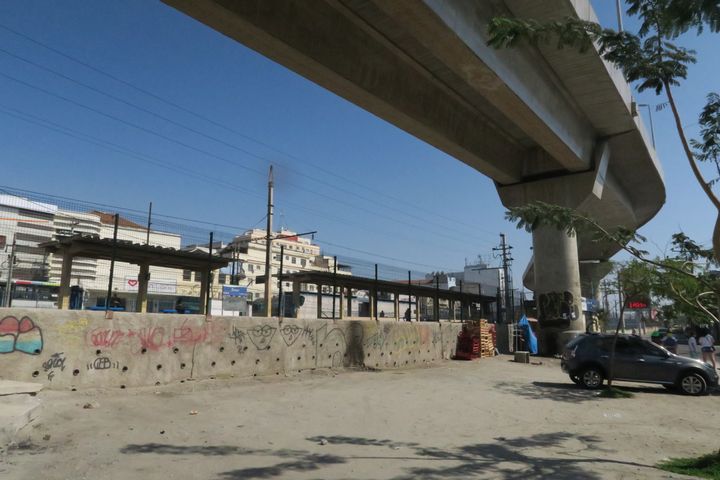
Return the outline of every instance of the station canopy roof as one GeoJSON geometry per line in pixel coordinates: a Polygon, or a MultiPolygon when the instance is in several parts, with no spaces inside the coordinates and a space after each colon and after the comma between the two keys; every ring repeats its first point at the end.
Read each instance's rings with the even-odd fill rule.
{"type": "Polygon", "coordinates": [[[335,275],[331,272],[299,272],[295,273],[272,275],[283,281],[325,285],[335,285],[340,287],[371,291],[376,288],[380,292],[397,293],[401,295],[409,294],[413,296],[429,298],[437,296],[443,299],[462,301],[466,303],[480,303],[495,302],[498,298],[494,295],[480,295],[476,292],[461,292],[457,290],[436,289],[435,287],[397,281],[377,280],[370,278],[344,274],[335,275]]]}
{"type": "Polygon", "coordinates": [[[229,265],[230,259],[202,252],[185,251],[172,248],[136,243],[125,240],[117,240],[116,246],[112,238],[101,238],[96,235],[78,234],[73,236],[59,237],[53,241],[41,243],[40,247],[51,253],[62,253],[66,251],[76,257],[110,260],[114,257],[116,261],[140,265],[145,264],[154,266],[196,271],[215,270],[229,265]]]}

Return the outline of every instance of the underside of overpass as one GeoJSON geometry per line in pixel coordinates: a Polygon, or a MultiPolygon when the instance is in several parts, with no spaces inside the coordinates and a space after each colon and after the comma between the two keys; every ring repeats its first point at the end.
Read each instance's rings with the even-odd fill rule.
{"type": "MultiPolygon", "coordinates": [[[[495,50],[487,46],[487,25],[494,16],[513,16],[546,20],[571,16],[597,21],[588,0],[258,0],[163,0],[170,5],[436,147],[493,179],[504,205],[511,207],[537,200],[568,206],[590,214],[605,226],[639,227],[651,219],[665,202],[665,189],[658,161],[634,107],[630,89],[619,71],[602,60],[596,51],[581,52],[549,46],[495,50]]],[[[584,286],[596,286],[617,246],[595,243],[589,238],[569,238],[562,232],[545,230],[533,234],[535,258],[526,271],[524,281],[540,298],[542,323],[555,338],[559,332],[575,332],[583,328],[579,308],[581,274],[584,286]]]]}

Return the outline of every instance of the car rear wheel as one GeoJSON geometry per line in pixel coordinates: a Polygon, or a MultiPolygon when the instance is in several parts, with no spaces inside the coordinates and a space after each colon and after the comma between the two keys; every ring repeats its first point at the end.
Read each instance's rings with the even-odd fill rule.
{"type": "Polygon", "coordinates": [[[580,375],[580,381],[582,386],[588,389],[597,389],[601,387],[604,379],[602,371],[596,367],[588,367],[583,370],[580,375]]]}
{"type": "Polygon", "coordinates": [[[696,396],[706,394],[708,389],[705,379],[699,373],[687,373],[682,375],[678,383],[679,388],[683,394],[696,396]]]}

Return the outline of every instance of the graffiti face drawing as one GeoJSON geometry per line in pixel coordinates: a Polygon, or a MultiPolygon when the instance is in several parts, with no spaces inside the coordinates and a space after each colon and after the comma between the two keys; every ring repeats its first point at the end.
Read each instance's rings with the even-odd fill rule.
{"type": "Polygon", "coordinates": [[[6,316],[0,322],[0,354],[19,352],[31,355],[37,355],[41,353],[43,348],[43,341],[41,328],[35,325],[31,318],[26,316],[19,320],[13,316],[6,316]]]}

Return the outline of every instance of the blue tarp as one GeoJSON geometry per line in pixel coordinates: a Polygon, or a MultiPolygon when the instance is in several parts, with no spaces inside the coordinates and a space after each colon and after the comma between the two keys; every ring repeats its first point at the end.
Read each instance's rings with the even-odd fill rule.
{"type": "Polygon", "coordinates": [[[537,339],[532,330],[526,316],[524,314],[519,321],[518,326],[523,335],[528,351],[532,354],[538,354],[538,344],[537,339]]]}

